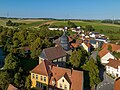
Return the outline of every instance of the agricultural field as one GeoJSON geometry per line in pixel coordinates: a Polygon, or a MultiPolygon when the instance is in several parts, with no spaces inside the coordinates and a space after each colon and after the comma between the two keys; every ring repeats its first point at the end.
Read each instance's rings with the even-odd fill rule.
{"type": "MultiPolygon", "coordinates": [[[[111,24],[101,23],[101,22],[100,20],[96,21],[98,20],[94,21],[89,22],[91,21],[76,21],[72,20],[74,21],[70,21],[76,24],[78,26],[86,27],[84,26],[88,25],[92,25],[97,33],[98,32],[99,32],[104,34],[108,36],[114,40],[120,40],[120,25],[111,24]]],[[[19,19],[11,19],[12,22],[22,23],[26,23],[26,25],[21,25],[18,27],[26,28],[33,27],[37,28],[38,27],[46,24],[58,26],[68,26],[67,22],[69,21],[64,21],[50,20],[35,19],[25,19],[27,20],[19,19]]],[[[8,19],[0,19],[0,26],[6,26],[6,21],[7,23],[8,19]]]]}

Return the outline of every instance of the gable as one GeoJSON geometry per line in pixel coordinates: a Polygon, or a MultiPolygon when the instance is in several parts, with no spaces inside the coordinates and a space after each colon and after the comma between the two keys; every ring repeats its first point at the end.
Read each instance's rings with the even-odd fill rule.
{"type": "Polygon", "coordinates": [[[109,52],[100,59],[107,59],[111,58],[114,59],[114,56],[110,53],[109,52]]]}

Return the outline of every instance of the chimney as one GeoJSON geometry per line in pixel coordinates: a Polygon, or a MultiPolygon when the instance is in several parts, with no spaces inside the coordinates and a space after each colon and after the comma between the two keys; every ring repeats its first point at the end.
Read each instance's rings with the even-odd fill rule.
{"type": "Polygon", "coordinates": [[[72,67],[71,70],[71,74],[72,76],[73,69],[72,67]]]}

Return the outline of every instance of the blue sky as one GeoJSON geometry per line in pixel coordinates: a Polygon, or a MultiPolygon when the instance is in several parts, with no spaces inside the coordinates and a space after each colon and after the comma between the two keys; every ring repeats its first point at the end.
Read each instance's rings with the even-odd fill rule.
{"type": "Polygon", "coordinates": [[[65,18],[82,19],[111,19],[115,16],[116,19],[119,19],[120,17],[120,0],[0,0],[0,16],[7,16],[7,12],[8,13],[9,17],[30,17],[37,18],[35,17],[44,18],[65,18]]]}

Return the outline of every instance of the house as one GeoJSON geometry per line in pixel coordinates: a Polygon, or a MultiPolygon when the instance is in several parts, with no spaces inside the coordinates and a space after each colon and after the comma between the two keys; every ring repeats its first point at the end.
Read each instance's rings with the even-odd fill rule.
{"type": "Polygon", "coordinates": [[[98,44],[99,46],[98,41],[92,39],[91,41],[90,39],[90,43],[94,48],[98,48],[98,44]]]}
{"type": "Polygon", "coordinates": [[[17,90],[19,89],[15,87],[11,84],[10,83],[7,89],[8,90],[17,90]]]}
{"type": "Polygon", "coordinates": [[[64,29],[62,28],[49,28],[49,30],[55,30],[64,31],[64,29]]]}
{"type": "Polygon", "coordinates": [[[81,44],[84,49],[88,52],[91,52],[92,48],[91,44],[87,42],[84,42],[81,44]]]}
{"type": "Polygon", "coordinates": [[[71,45],[74,49],[80,47],[80,44],[76,43],[71,43],[71,45]]]}
{"type": "Polygon", "coordinates": [[[102,47],[103,48],[108,48],[109,44],[112,48],[112,52],[116,51],[114,52],[120,52],[120,45],[108,43],[104,43],[102,47]]]}
{"type": "Polygon", "coordinates": [[[114,90],[120,90],[120,78],[117,78],[114,83],[114,90]]]}
{"type": "Polygon", "coordinates": [[[57,66],[53,64],[47,60],[45,60],[43,61],[32,70],[31,73],[32,88],[35,87],[41,88],[43,90],[83,90],[83,72],[81,71],[79,71],[71,69],[62,68],[57,66]]]}
{"type": "Polygon", "coordinates": [[[106,73],[107,73],[113,76],[114,77],[120,77],[120,61],[118,60],[113,59],[109,59],[109,61],[106,65],[106,73]]]}
{"type": "Polygon", "coordinates": [[[101,52],[100,50],[98,54],[101,60],[102,65],[103,64],[106,64],[110,61],[108,61],[111,57],[111,59],[115,59],[115,57],[105,48],[101,50],[101,52]]]}
{"type": "Polygon", "coordinates": [[[65,67],[66,65],[67,59],[67,55],[63,48],[61,46],[57,45],[54,47],[52,47],[44,49],[43,50],[39,57],[39,62],[40,64],[43,60],[47,60],[59,66],[65,67]]]}

